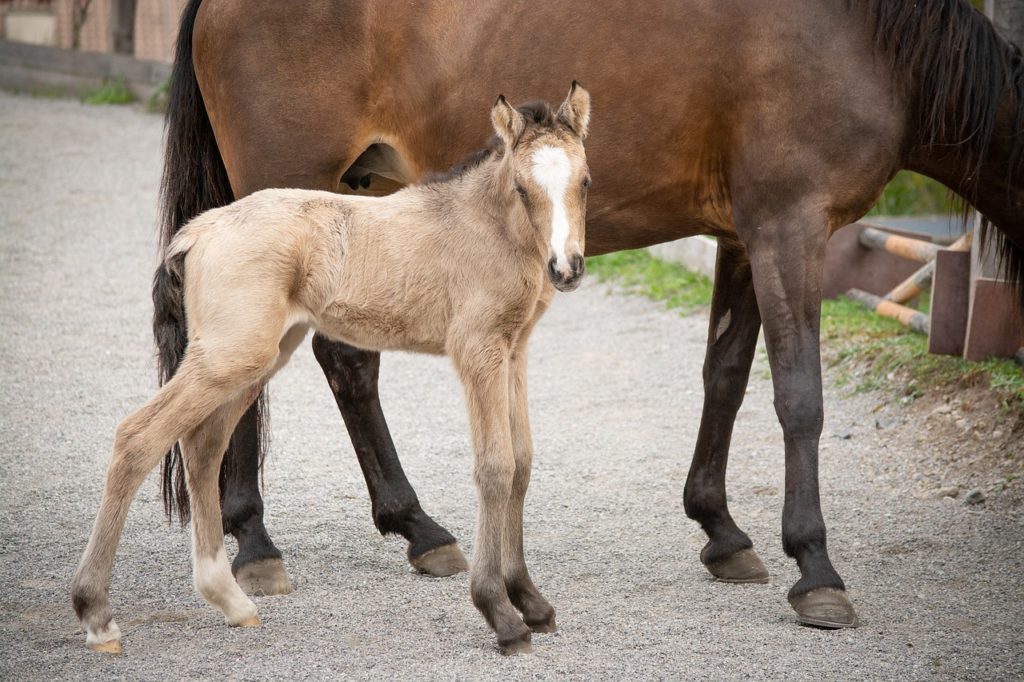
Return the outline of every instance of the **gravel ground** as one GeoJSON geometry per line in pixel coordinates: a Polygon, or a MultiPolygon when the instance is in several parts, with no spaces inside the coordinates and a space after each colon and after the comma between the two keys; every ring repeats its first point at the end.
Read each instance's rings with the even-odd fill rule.
{"type": "MultiPolygon", "coordinates": [[[[779,546],[783,448],[761,351],[733,443],[730,487],[733,513],[754,540],[773,577],[770,585],[734,586],[712,582],[696,558],[703,536],[683,513],[682,490],[699,419],[705,318],[670,315],[646,300],[621,296],[591,281],[574,294],[561,296],[535,333],[531,359],[532,411],[537,452],[526,520],[527,553],[535,580],[558,610],[559,633],[535,636],[535,654],[505,659],[469,599],[467,576],[435,580],[409,572],[400,539],[379,537],[371,524],[366,489],[329,391],[307,346],[272,383],[274,444],[266,475],[267,523],[284,554],[297,590],[287,597],[258,598],[263,627],[232,630],[191,591],[188,533],[164,523],[155,476],[143,486],[130,515],[113,575],[112,602],[124,634],[124,656],[114,658],[88,653],[70,607],[67,587],[95,515],[116,422],[148,397],[155,385],[149,323],[162,121],[131,108],[104,108],[0,94],[0,542],[0,679],[115,678],[307,678],[428,679],[583,678],[1006,679],[1024,675],[1024,597],[1021,505],[993,499],[979,506],[913,496],[903,478],[919,454],[893,433],[916,427],[875,428],[876,398],[850,398],[830,387],[821,461],[822,494],[835,564],[845,577],[863,624],[856,630],[828,632],[796,626],[784,596],[798,572],[779,546]]],[[[466,421],[460,389],[446,360],[393,353],[383,362],[382,398],[403,462],[426,508],[471,548],[475,505],[466,421]]]]}

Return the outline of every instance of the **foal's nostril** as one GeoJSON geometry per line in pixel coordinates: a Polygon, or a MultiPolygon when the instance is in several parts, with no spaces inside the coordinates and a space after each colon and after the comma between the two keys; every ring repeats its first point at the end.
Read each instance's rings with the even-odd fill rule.
{"type": "Polygon", "coordinates": [[[572,277],[575,279],[580,277],[584,274],[585,268],[585,261],[581,254],[574,254],[570,260],[570,265],[572,273],[572,277]]]}
{"type": "Polygon", "coordinates": [[[549,275],[552,281],[556,281],[560,280],[562,276],[558,271],[557,266],[557,261],[555,258],[551,258],[548,263],[548,267],[549,275]]]}

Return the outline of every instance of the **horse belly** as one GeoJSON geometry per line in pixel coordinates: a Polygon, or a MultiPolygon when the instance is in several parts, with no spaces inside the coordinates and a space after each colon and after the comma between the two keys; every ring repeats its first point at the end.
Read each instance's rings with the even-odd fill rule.
{"type": "Polygon", "coordinates": [[[429,323],[405,312],[390,310],[386,307],[346,301],[333,304],[325,311],[317,325],[318,331],[333,339],[347,343],[356,347],[374,351],[399,350],[441,355],[445,353],[444,334],[434,331],[429,323]]]}

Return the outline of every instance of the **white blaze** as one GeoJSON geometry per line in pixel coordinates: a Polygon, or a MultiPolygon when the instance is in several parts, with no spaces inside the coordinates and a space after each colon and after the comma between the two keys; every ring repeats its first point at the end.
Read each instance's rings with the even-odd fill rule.
{"type": "Polygon", "coordinates": [[[552,228],[550,245],[556,257],[556,268],[566,271],[569,267],[566,249],[569,233],[569,225],[565,201],[571,170],[571,163],[565,150],[551,146],[544,146],[534,152],[532,173],[535,180],[546,192],[552,204],[552,228]]]}

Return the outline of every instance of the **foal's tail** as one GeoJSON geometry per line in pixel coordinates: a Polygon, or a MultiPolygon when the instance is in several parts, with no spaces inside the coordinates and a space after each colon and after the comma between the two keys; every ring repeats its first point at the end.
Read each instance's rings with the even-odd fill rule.
{"type": "MultiPolygon", "coordinates": [[[[176,371],[184,355],[187,342],[187,331],[183,303],[182,278],[182,252],[164,260],[174,235],[189,221],[204,211],[230,203],[233,197],[227,173],[214,136],[197,80],[192,59],[192,40],[195,22],[201,0],[189,0],[182,15],[170,85],[166,130],[165,160],[161,188],[162,225],[160,239],[161,264],[156,273],[153,286],[154,317],[153,330],[158,352],[159,377],[161,384],[166,383],[176,371]]],[[[188,519],[190,510],[180,449],[177,443],[166,456],[162,469],[162,485],[165,510],[170,519],[176,510],[183,524],[188,519]]],[[[265,412],[262,398],[257,403],[258,415],[265,412]]],[[[262,420],[257,416],[258,428],[262,431],[262,420]]],[[[233,440],[229,448],[236,447],[233,440]]]]}

